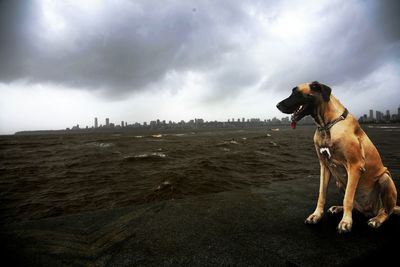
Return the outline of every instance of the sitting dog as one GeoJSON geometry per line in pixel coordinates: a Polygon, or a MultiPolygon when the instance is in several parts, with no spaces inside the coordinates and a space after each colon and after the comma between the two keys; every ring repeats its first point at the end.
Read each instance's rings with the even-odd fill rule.
{"type": "Polygon", "coordinates": [[[318,82],[313,82],[300,85],[294,88],[290,96],[277,104],[277,108],[283,113],[292,114],[292,128],[296,128],[296,122],[300,120],[307,115],[311,115],[318,126],[314,135],[314,143],[320,166],[320,182],[318,202],[315,211],[304,222],[308,224],[317,224],[323,216],[328,184],[331,176],[336,177],[336,184],[344,194],[343,206],[334,206],[329,208],[328,212],[335,214],[343,211],[343,216],[337,228],[339,233],[351,232],[352,224],[352,212],[353,208],[369,217],[368,225],[376,229],[393,214],[400,214],[400,207],[396,206],[397,194],[395,185],[387,168],[383,166],[379,153],[367,135],[361,128],[358,122],[347,110],[331,93],[331,88],[318,82]]]}

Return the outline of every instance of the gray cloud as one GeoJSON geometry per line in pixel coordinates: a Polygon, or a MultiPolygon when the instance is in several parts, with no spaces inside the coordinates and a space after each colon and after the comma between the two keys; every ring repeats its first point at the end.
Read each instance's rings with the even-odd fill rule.
{"type": "Polygon", "coordinates": [[[22,79],[32,82],[48,82],[89,89],[103,89],[117,95],[140,89],[163,78],[168,71],[187,70],[185,69],[199,70],[219,67],[221,57],[236,46],[229,35],[237,27],[243,27],[243,11],[229,1],[218,1],[218,3],[201,2],[191,5],[176,1],[163,1],[161,5],[158,1],[124,2],[120,6],[108,5],[107,9],[92,17],[84,12],[59,4],[60,13],[69,26],[59,38],[56,33],[46,36],[47,21],[43,21],[43,10],[34,5],[27,5],[25,1],[10,1],[2,6],[2,20],[1,36],[7,42],[1,42],[0,81],[7,83],[22,79]]]}
{"type": "MultiPolygon", "coordinates": [[[[32,83],[53,83],[86,90],[101,90],[109,96],[117,98],[134,91],[144,90],[151,84],[157,84],[170,72],[198,71],[206,77],[211,94],[207,99],[213,100],[236,94],[260,81],[264,75],[268,78],[262,88],[269,89],[273,88],[286,91],[295,84],[316,79],[332,85],[339,85],[350,80],[358,80],[368,75],[387,62],[399,63],[400,25],[398,1],[345,1],[326,4],[311,15],[315,21],[316,30],[312,36],[305,36],[307,42],[301,44],[294,40],[289,45],[275,46],[276,51],[268,51],[261,60],[254,53],[252,40],[259,41],[260,23],[250,14],[252,9],[264,14],[269,23],[273,25],[291,5],[291,1],[267,1],[161,1],[120,1],[118,5],[108,2],[93,14],[84,9],[77,9],[61,1],[54,7],[56,19],[49,18],[40,1],[14,1],[0,1],[0,83],[10,83],[20,80],[32,83]],[[269,65],[265,74],[260,61],[269,65]],[[272,62],[267,55],[278,54],[272,62]]],[[[264,42],[274,42],[273,36],[266,35],[264,42]]]]}

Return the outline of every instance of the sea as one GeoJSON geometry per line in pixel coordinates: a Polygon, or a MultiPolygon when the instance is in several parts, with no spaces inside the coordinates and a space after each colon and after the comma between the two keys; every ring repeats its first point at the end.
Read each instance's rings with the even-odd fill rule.
{"type": "MultiPolygon", "coordinates": [[[[255,190],[283,180],[290,180],[296,183],[298,179],[305,176],[319,178],[319,165],[313,143],[314,126],[299,126],[295,131],[286,126],[281,127],[249,129],[211,129],[191,130],[100,133],[27,135],[0,136],[0,223],[4,224],[52,217],[102,209],[106,209],[167,200],[171,200],[235,190],[255,190]]],[[[373,126],[363,127],[380,152],[384,163],[390,170],[394,179],[400,179],[400,127],[391,125],[373,126]]]]}

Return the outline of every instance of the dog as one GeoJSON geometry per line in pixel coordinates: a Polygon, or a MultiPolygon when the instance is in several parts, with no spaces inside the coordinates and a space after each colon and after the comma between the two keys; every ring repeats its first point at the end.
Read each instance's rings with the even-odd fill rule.
{"type": "Polygon", "coordinates": [[[342,218],[337,227],[339,233],[351,232],[353,222],[352,215],[353,208],[370,218],[367,225],[377,229],[388,219],[391,214],[400,214],[400,207],[396,206],[397,194],[395,185],[387,168],[383,165],[379,152],[354,117],[331,93],[331,88],[318,82],[300,84],[293,89],[291,95],[277,104],[277,108],[283,113],[292,114],[292,128],[296,128],[296,123],[307,115],[311,115],[317,126],[313,139],[315,148],[320,164],[320,182],[318,199],[315,211],[305,219],[305,224],[317,224],[323,216],[328,184],[331,176],[335,177],[339,190],[344,193],[343,206],[331,206],[327,211],[332,214],[343,212],[342,218]]]}

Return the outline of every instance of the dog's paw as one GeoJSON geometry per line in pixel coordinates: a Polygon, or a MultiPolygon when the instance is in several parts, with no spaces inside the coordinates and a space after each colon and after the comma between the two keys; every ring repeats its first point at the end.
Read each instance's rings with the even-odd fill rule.
{"type": "Polygon", "coordinates": [[[368,225],[373,228],[377,228],[381,226],[382,224],[382,222],[375,217],[370,219],[369,218],[368,225]]]}
{"type": "Polygon", "coordinates": [[[328,213],[333,214],[337,214],[343,211],[343,207],[341,206],[333,206],[328,209],[328,213]]]}
{"type": "Polygon", "coordinates": [[[346,233],[351,231],[352,225],[352,220],[346,220],[342,219],[338,225],[337,229],[339,233],[346,233]]]}
{"type": "Polygon", "coordinates": [[[314,214],[309,215],[307,219],[305,220],[305,224],[316,224],[321,220],[322,216],[322,214],[312,213],[314,214]]]}

